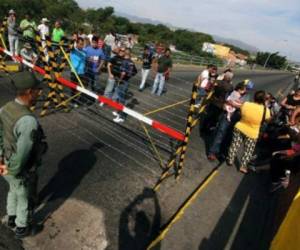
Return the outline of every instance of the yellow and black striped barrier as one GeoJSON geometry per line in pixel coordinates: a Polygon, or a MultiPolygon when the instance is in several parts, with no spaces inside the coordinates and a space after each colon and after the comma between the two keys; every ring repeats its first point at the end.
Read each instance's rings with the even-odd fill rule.
{"type": "MultiPolygon", "coordinates": [[[[35,39],[38,51],[38,55],[42,62],[44,67],[43,67],[45,71],[45,76],[44,74],[43,79],[48,83],[48,87],[51,80],[51,69],[48,64],[47,56],[46,51],[47,50],[46,43],[44,47],[43,44],[43,42],[39,32],[36,31],[35,35],[35,39]]],[[[36,107],[37,106],[32,106],[31,109],[31,111],[35,111],[36,107]]],[[[42,90],[40,93],[40,96],[42,96],[43,92],[42,90]]]]}
{"type": "Polygon", "coordinates": [[[56,87],[57,84],[53,75],[51,74],[55,67],[56,69],[57,67],[57,66],[55,58],[55,54],[53,50],[52,42],[49,36],[46,36],[46,46],[48,53],[49,60],[47,70],[48,76],[47,81],[48,79],[48,85],[49,89],[47,97],[41,111],[40,116],[45,116],[47,112],[51,105],[51,103],[53,103],[57,106],[59,102],[57,98],[56,87]]]}
{"type": "Polygon", "coordinates": [[[160,178],[154,187],[154,191],[157,191],[160,187],[161,183],[168,178],[175,175],[177,181],[182,172],[185,158],[187,150],[188,144],[192,130],[197,124],[200,118],[200,114],[204,112],[207,102],[211,97],[214,91],[210,91],[206,98],[202,102],[197,113],[196,110],[195,104],[198,94],[198,85],[196,81],[193,85],[191,98],[190,101],[189,111],[187,116],[187,120],[185,132],[185,138],[183,142],[178,145],[175,152],[169,161],[167,166],[163,172],[160,178]]]}
{"type": "Polygon", "coordinates": [[[2,22],[0,28],[0,39],[3,46],[7,51],[7,47],[5,43],[4,37],[5,31],[7,27],[7,17],[5,17],[2,22]]]}
{"type": "MultiPolygon", "coordinates": [[[[56,59],[61,59],[60,64],[57,60],[54,64],[52,59],[52,64],[54,72],[55,78],[56,79],[60,77],[65,67],[66,67],[67,61],[64,55],[62,56],[64,57],[60,57],[61,50],[60,49],[66,41],[66,39],[64,38],[59,42],[58,46],[55,46],[55,55],[56,59]]],[[[56,94],[58,95],[59,101],[60,102],[56,103],[55,108],[63,106],[64,107],[64,111],[67,112],[69,111],[67,104],[67,102],[65,102],[66,98],[66,97],[63,91],[64,91],[64,87],[55,80],[55,84],[56,94]]],[[[71,47],[68,47],[67,52],[68,54],[69,52],[71,47]]]]}

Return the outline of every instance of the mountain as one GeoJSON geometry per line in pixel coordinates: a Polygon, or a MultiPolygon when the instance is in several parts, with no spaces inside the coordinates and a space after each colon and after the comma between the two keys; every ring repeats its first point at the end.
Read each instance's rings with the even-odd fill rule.
{"type": "MultiPolygon", "coordinates": [[[[253,46],[241,41],[233,39],[221,37],[216,35],[212,35],[214,39],[216,42],[230,44],[240,48],[248,51],[251,53],[256,53],[260,50],[259,49],[253,46]]],[[[132,15],[120,12],[115,12],[116,17],[117,16],[121,16],[126,18],[133,22],[144,23],[149,23],[155,25],[161,24],[165,25],[171,29],[173,30],[176,29],[181,29],[183,28],[176,27],[171,24],[167,23],[160,22],[160,21],[148,18],[145,18],[132,15]]],[[[193,29],[193,30],[190,31],[198,32],[200,32],[193,29]]]]}
{"type": "Polygon", "coordinates": [[[115,11],[115,15],[118,16],[124,17],[128,19],[132,22],[139,23],[147,23],[155,25],[162,24],[172,29],[178,29],[180,28],[176,27],[169,23],[165,23],[160,21],[149,18],[145,18],[132,15],[121,12],[115,11]]]}
{"type": "Polygon", "coordinates": [[[154,25],[163,24],[163,23],[157,20],[155,20],[153,19],[140,17],[128,14],[116,11],[115,10],[115,15],[118,16],[124,17],[128,19],[132,22],[139,23],[149,23],[154,25]]]}
{"type": "Polygon", "coordinates": [[[239,40],[227,38],[221,37],[217,35],[212,35],[214,39],[216,42],[230,44],[240,48],[248,51],[252,53],[256,53],[260,50],[259,49],[253,46],[239,40]]]}

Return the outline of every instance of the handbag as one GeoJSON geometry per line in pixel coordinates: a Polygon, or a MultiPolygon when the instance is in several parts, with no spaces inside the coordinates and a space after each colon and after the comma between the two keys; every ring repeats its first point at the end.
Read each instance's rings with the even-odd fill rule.
{"type": "Polygon", "coordinates": [[[231,124],[235,125],[236,123],[240,121],[241,117],[241,109],[237,108],[233,113],[230,118],[231,124]]]}
{"type": "Polygon", "coordinates": [[[260,125],[259,135],[258,139],[260,139],[262,137],[265,130],[265,126],[264,126],[266,115],[266,109],[267,109],[265,105],[264,104],[264,109],[262,119],[260,125]]]}

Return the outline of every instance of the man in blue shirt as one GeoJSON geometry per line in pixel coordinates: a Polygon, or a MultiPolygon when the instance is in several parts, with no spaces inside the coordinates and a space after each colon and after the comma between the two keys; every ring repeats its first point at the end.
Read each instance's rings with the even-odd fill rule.
{"type": "MultiPolygon", "coordinates": [[[[86,52],[84,50],[84,39],[82,38],[78,38],[76,42],[76,47],[71,51],[70,56],[72,66],[71,69],[71,73],[70,77],[71,81],[76,83],[79,81],[78,80],[75,75],[74,71],[76,72],[78,76],[84,84],[86,82],[85,79],[86,57],[87,58],[86,52]]],[[[75,108],[78,106],[76,101],[77,100],[73,99],[72,102],[75,108]]],[[[72,89],[70,94],[75,95],[76,91],[72,89]]]]}
{"type": "Polygon", "coordinates": [[[85,67],[87,55],[85,51],[84,50],[84,42],[83,38],[79,38],[78,37],[76,46],[71,52],[70,57],[73,68],[71,74],[71,78],[75,79],[73,78],[75,77],[74,70],[75,70],[79,77],[84,76],[85,72],[85,67]]]}
{"type": "Polygon", "coordinates": [[[94,36],[92,39],[92,41],[91,45],[86,47],[84,50],[86,53],[87,58],[86,63],[86,74],[87,81],[91,87],[92,91],[96,91],[96,81],[97,81],[100,74],[100,71],[104,62],[105,58],[105,56],[102,49],[98,48],[98,37],[94,36]]]}

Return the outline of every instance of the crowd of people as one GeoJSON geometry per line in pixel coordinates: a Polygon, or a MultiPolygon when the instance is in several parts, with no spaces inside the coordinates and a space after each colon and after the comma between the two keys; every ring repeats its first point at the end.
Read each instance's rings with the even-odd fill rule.
{"type": "Polygon", "coordinates": [[[23,18],[18,25],[16,12],[14,10],[10,10],[8,14],[7,22],[8,38],[10,51],[14,56],[18,56],[21,49],[19,48],[20,44],[28,48],[28,44],[30,44],[32,48],[35,44],[35,40],[36,32],[40,34],[42,42],[44,48],[46,44],[45,40],[47,36],[51,36],[51,40],[56,43],[60,42],[62,38],[66,35],[61,27],[61,21],[55,21],[55,23],[51,33],[50,34],[49,20],[46,18],[42,18],[38,26],[30,14],[26,14],[23,18]]]}
{"type": "Polygon", "coordinates": [[[287,186],[289,179],[290,173],[297,172],[300,164],[300,131],[299,127],[300,103],[300,90],[296,87],[279,103],[273,95],[262,90],[253,91],[254,84],[248,80],[238,83],[234,88],[232,84],[233,72],[229,69],[225,70],[219,77],[217,74],[217,67],[214,65],[209,65],[198,77],[198,98],[195,106],[206,105],[201,118],[200,132],[204,137],[209,138],[208,143],[207,158],[211,161],[226,161],[227,165],[230,166],[237,164],[239,171],[245,174],[251,171],[255,171],[259,170],[262,164],[269,163],[272,182],[271,190],[276,190],[280,187],[287,186]],[[253,100],[248,100],[253,94],[253,100]],[[211,97],[208,93],[212,93],[211,97]],[[240,157],[240,161],[236,160],[240,157]]]}
{"type": "MultiPolygon", "coordinates": [[[[98,92],[100,85],[100,76],[104,70],[107,70],[108,76],[104,93],[105,96],[121,103],[125,104],[126,100],[125,96],[129,86],[129,80],[137,74],[136,66],[132,58],[131,53],[134,43],[130,36],[123,40],[113,32],[109,32],[104,38],[93,29],[88,35],[84,33],[83,28],[73,33],[70,39],[73,44],[73,48],[70,53],[71,69],[71,80],[78,83],[78,76],[82,83],[93,91],[98,92]]],[[[60,42],[62,38],[66,36],[60,21],[55,21],[52,33],[49,24],[50,21],[46,18],[42,18],[38,26],[32,19],[30,15],[26,15],[19,25],[17,23],[15,10],[10,10],[8,18],[8,36],[10,52],[14,55],[20,55],[28,61],[34,64],[39,64],[39,53],[36,49],[34,39],[37,31],[41,37],[46,59],[48,62],[48,52],[46,46],[46,38],[50,36],[54,45],[60,42]],[[19,38],[22,38],[22,48],[19,54],[19,38]]],[[[167,91],[166,82],[169,78],[172,67],[171,50],[162,44],[158,44],[156,47],[152,45],[146,45],[142,53],[138,58],[142,62],[141,73],[141,80],[139,86],[141,92],[145,89],[149,74],[152,68],[154,70],[155,78],[153,82],[151,94],[160,96],[167,91]]],[[[125,114],[113,112],[116,117],[112,120],[119,123],[125,121],[125,114]]],[[[75,99],[71,102],[74,107],[79,106],[75,99]]],[[[101,108],[104,103],[100,103],[101,108]]],[[[72,94],[76,94],[73,90],[72,94]]]]}

